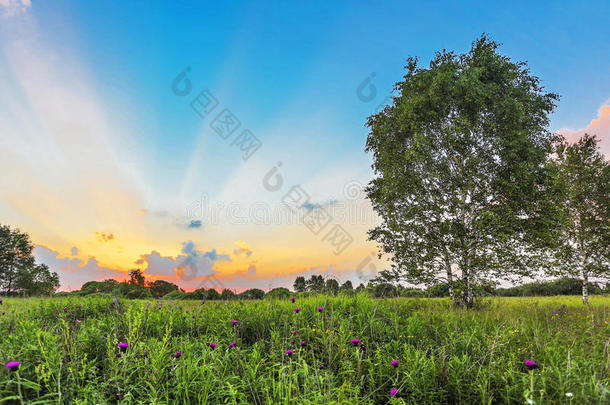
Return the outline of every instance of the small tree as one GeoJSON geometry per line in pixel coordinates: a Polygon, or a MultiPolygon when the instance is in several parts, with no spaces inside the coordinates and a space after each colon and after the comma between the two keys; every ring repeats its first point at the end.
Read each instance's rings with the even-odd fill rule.
{"type": "Polygon", "coordinates": [[[323,276],[321,275],[312,275],[309,280],[307,280],[306,284],[307,286],[307,290],[313,292],[321,292],[323,291],[325,286],[325,282],[323,276]]]}
{"type": "Polygon", "coordinates": [[[598,140],[595,136],[586,135],[573,144],[569,144],[561,137],[555,145],[555,154],[551,164],[555,166],[556,180],[563,192],[560,204],[562,221],[557,233],[558,248],[555,250],[559,274],[580,278],[582,285],[582,298],[584,303],[588,302],[589,277],[610,277],[610,165],[599,151],[598,140]]]}
{"type": "Polygon", "coordinates": [[[209,300],[220,300],[221,298],[221,296],[216,289],[211,288],[206,291],[205,298],[209,300]]]}
{"type": "Polygon", "coordinates": [[[220,295],[220,298],[223,300],[232,300],[236,298],[236,294],[231,290],[226,288],[224,289],[223,289],[220,295]]]}
{"type": "Polygon", "coordinates": [[[179,288],[176,284],[163,280],[157,280],[150,282],[148,286],[151,290],[154,296],[158,297],[163,296],[173,291],[179,290],[179,288]]]}
{"type": "Polygon", "coordinates": [[[335,295],[338,293],[339,289],[339,284],[337,280],[333,279],[327,279],[325,283],[325,291],[329,294],[335,295]]]}
{"type": "Polygon", "coordinates": [[[353,292],[353,285],[351,281],[349,280],[348,280],[342,284],[339,289],[340,292],[349,294],[353,292]]]}
{"type": "Polygon", "coordinates": [[[293,286],[295,291],[298,292],[305,292],[307,288],[305,277],[301,276],[300,276],[296,278],[294,283],[293,286]]]}
{"type": "Polygon", "coordinates": [[[146,283],[145,277],[140,269],[134,269],[129,271],[129,279],[128,283],[134,285],[141,286],[139,287],[144,287],[146,283]]]}

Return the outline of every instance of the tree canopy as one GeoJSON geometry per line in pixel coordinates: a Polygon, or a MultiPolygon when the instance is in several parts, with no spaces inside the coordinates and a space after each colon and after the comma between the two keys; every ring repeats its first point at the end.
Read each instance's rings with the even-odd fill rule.
{"type": "Polygon", "coordinates": [[[546,197],[550,181],[545,164],[553,140],[548,130],[548,114],[553,111],[558,95],[544,91],[539,79],[531,74],[524,62],[514,62],[497,52],[500,45],[483,35],[473,43],[471,50],[463,55],[445,50],[438,52],[427,67],[420,67],[416,58],[408,58],[405,77],[395,85],[396,95],[390,105],[368,118],[369,133],[365,149],[373,155],[373,169],[376,175],[365,191],[383,222],[369,232],[370,238],[380,243],[382,252],[389,255],[392,265],[385,273],[389,278],[417,283],[432,283],[442,280],[448,284],[452,297],[467,306],[473,306],[473,287],[477,280],[492,274],[503,279],[528,274],[537,255],[537,246],[548,239],[553,205],[546,197]]]}
{"type": "Polygon", "coordinates": [[[33,246],[27,233],[22,232],[18,229],[13,229],[8,226],[0,225],[0,290],[7,294],[44,295],[48,295],[54,293],[59,286],[59,278],[56,272],[51,272],[45,264],[36,264],[33,254],[33,246]]]}
{"type": "Polygon", "coordinates": [[[599,151],[598,140],[595,136],[585,135],[572,145],[562,138],[556,142],[553,157],[550,164],[554,169],[557,189],[561,190],[558,206],[561,221],[554,236],[558,246],[553,250],[559,275],[581,278],[583,302],[588,302],[588,293],[589,277],[610,275],[610,165],[599,151]]]}

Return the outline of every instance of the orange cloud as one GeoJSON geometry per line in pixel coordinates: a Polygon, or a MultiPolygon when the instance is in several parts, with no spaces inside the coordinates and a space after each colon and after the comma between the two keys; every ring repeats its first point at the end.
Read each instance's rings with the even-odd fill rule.
{"type": "Polygon", "coordinates": [[[95,232],[96,238],[99,242],[109,242],[115,239],[115,236],[111,233],[99,232],[95,232]]]}
{"type": "Polygon", "coordinates": [[[610,160],[610,99],[598,109],[598,117],[594,119],[584,128],[573,130],[565,128],[558,131],[560,133],[565,136],[566,140],[572,143],[576,141],[586,133],[589,134],[595,134],[600,140],[599,146],[602,153],[610,160]]]}
{"type": "Polygon", "coordinates": [[[234,249],[234,254],[236,255],[245,254],[247,258],[248,257],[253,253],[251,248],[242,240],[239,240],[235,242],[236,247],[238,248],[234,249]]]}

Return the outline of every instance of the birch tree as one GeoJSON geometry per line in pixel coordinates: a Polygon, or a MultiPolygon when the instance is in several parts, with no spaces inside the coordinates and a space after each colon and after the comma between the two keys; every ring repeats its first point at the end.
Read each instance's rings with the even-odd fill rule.
{"type": "Polygon", "coordinates": [[[453,301],[472,308],[474,302],[474,284],[489,276],[509,278],[529,274],[537,257],[535,245],[548,239],[547,218],[554,205],[544,199],[550,176],[545,164],[551,148],[548,114],[553,110],[558,96],[544,91],[539,79],[531,74],[524,62],[514,62],[497,52],[499,45],[484,35],[473,43],[471,50],[463,55],[447,51],[438,52],[427,67],[420,67],[416,58],[408,58],[404,79],[396,84],[394,101],[380,112],[369,117],[366,150],[373,155],[373,169],[376,175],[367,188],[367,194],[383,223],[369,232],[369,237],[380,244],[381,252],[389,256],[392,268],[383,272],[384,277],[416,283],[431,284],[440,281],[447,283],[453,301]]]}
{"type": "Polygon", "coordinates": [[[595,136],[586,135],[571,145],[562,138],[556,143],[552,163],[555,167],[556,179],[563,192],[560,204],[562,221],[556,236],[558,244],[555,254],[557,261],[557,268],[560,274],[579,278],[582,282],[582,298],[584,303],[588,303],[588,285],[590,277],[600,277],[608,279],[610,275],[610,165],[598,148],[598,140],[595,136]]]}

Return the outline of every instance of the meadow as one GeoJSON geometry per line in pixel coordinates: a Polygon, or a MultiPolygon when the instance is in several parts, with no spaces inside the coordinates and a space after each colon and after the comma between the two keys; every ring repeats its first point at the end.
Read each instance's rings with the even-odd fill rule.
{"type": "Polygon", "coordinates": [[[320,295],[279,300],[215,302],[155,300],[115,300],[110,297],[80,298],[5,298],[0,310],[0,353],[3,362],[20,361],[19,369],[0,369],[0,403],[136,403],[321,404],[344,403],[373,404],[533,403],[540,404],[610,404],[610,296],[594,296],[586,307],[575,297],[519,298],[491,298],[481,300],[473,311],[453,307],[448,299],[399,298],[379,300],[362,295],[331,297],[320,295]],[[540,367],[529,372],[523,364],[526,359],[534,360],[540,367]]]}

